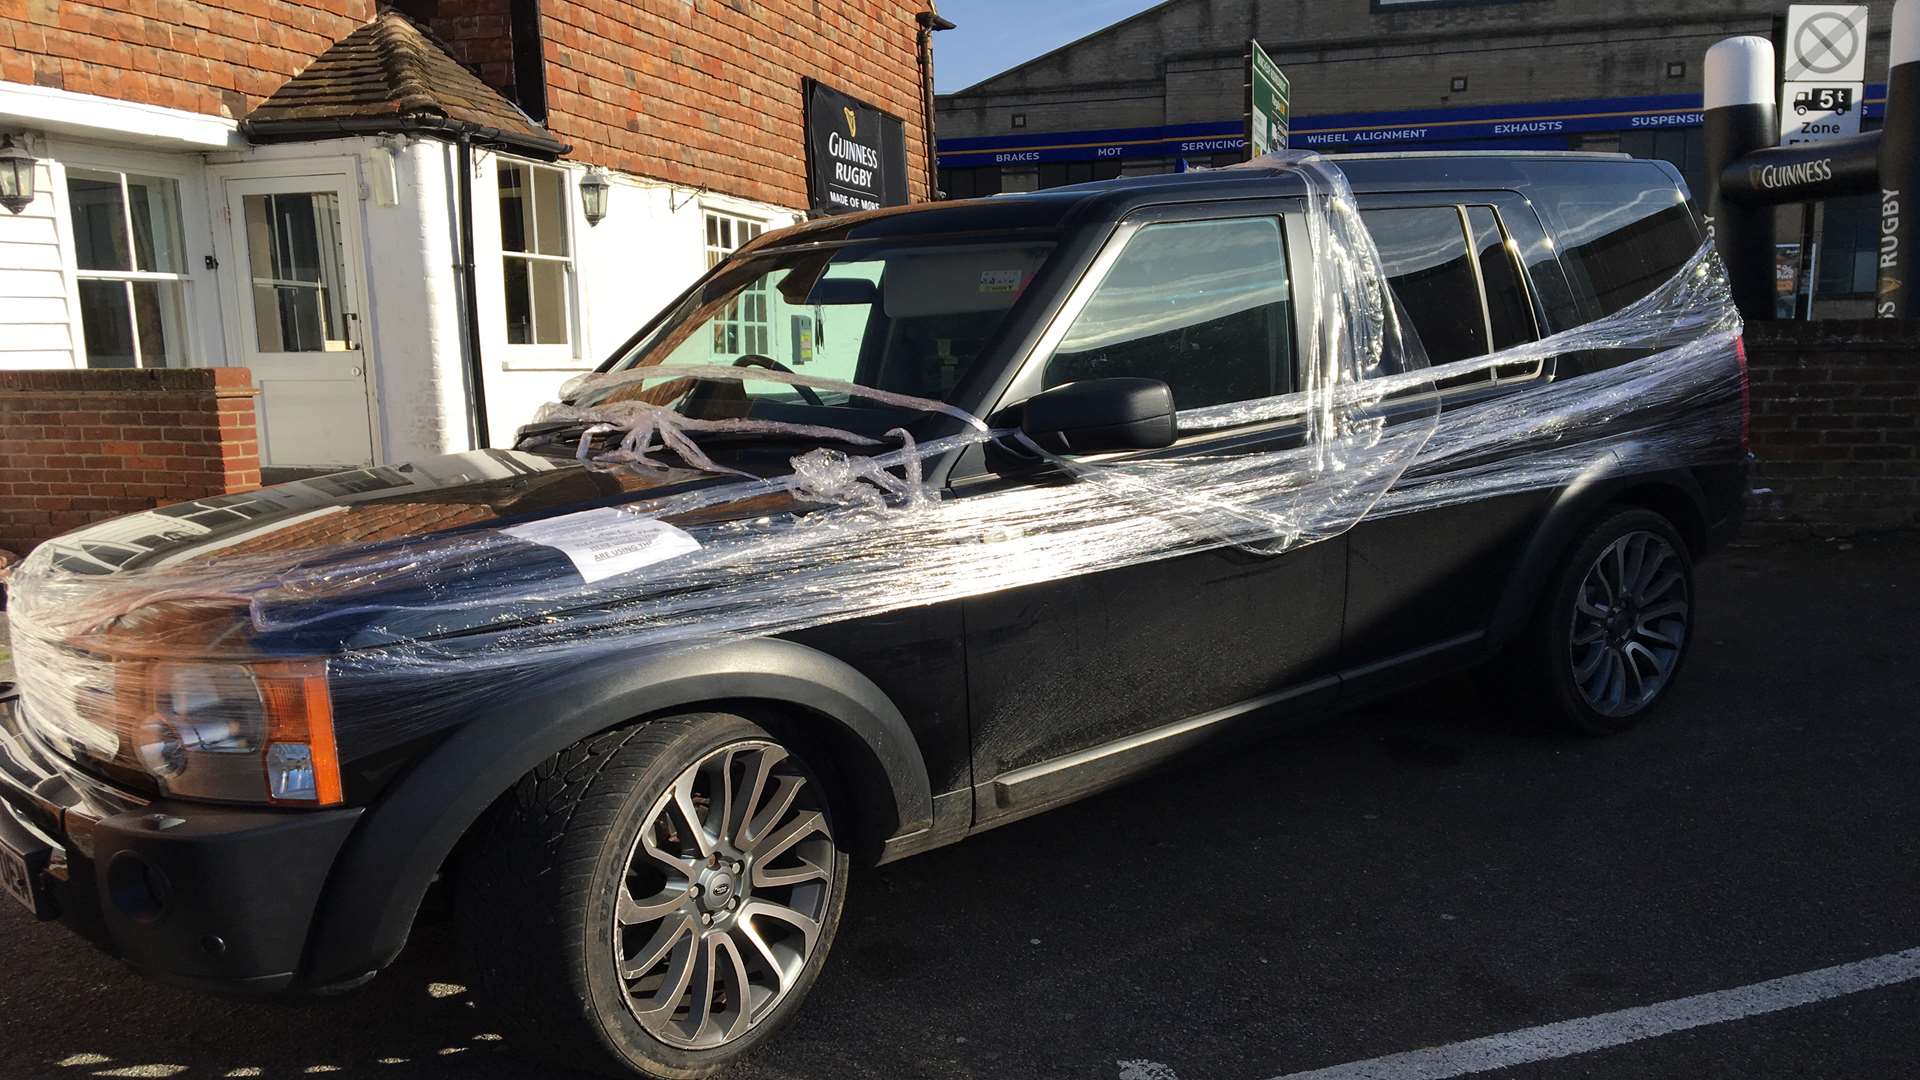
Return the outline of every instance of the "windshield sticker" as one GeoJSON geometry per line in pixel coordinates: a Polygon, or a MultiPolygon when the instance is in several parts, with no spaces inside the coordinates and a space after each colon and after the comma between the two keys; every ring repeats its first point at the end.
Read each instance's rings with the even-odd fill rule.
{"type": "Polygon", "coordinates": [[[982,294],[996,294],[1015,293],[1019,288],[1025,272],[1019,269],[1007,269],[1003,270],[984,270],[980,272],[978,290],[982,294]]]}
{"type": "Polygon", "coordinates": [[[563,552],[587,584],[699,550],[701,546],[690,534],[666,523],[610,508],[599,508],[500,530],[504,534],[563,552]]]}

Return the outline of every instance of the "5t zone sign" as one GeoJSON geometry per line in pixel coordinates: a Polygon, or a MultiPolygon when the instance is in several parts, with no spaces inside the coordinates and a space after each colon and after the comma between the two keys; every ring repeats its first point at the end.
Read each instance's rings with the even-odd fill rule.
{"type": "Polygon", "coordinates": [[[1783,83],[1779,106],[1780,144],[1791,145],[1860,134],[1867,36],[1868,8],[1864,5],[1820,5],[1798,4],[1789,6],[1784,39],[1783,83]]]}

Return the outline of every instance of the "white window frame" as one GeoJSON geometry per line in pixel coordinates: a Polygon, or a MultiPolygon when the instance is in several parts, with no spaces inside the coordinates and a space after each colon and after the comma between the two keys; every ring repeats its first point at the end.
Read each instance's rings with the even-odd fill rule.
{"type": "Polygon", "coordinates": [[[139,282],[175,283],[180,287],[176,316],[180,339],[175,343],[179,367],[209,366],[196,361],[199,342],[191,255],[189,251],[186,183],[178,174],[143,167],[138,163],[65,160],[59,180],[65,228],[71,247],[73,286],[72,349],[81,367],[93,368],[92,358],[87,351],[84,310],[79,299],[81,283],[92,281],[120,282],[126,293],[129,317],[133,321],[129,328],[135,370],[149,367],[142,353],[132,285],[139,282]],[[129,260],[137,265],[137,243],[128,182],[129,173],[173,183],[173,221],[178,233],[171,239],[178,249],[181,269],[177,272],[80,268],[77,259],[78,232],[69,185],[75,172],[102,177],[110,174],[119,180],[123,227],[126,231],[129,260]]]}
{"type": "Polygon", "coordinates": [[[559,174],[562,205],[560,216],[565,232],[565,256],[506,249],[504,235],[499,236],[501,317],[499,325],[507,366],[536,368],[577,366],[581,348],[582,326],[578,279],[578,232],[574,224],[575,203],[571,170],[550,164],[498,154],[493,162],[495,190],[495,222],[501,197],[500,174],[508,168],[528,169],[527,204],[524,226],[529,247],[538,248],[538,214],[533,205],[535,186],[531,180],[535,170],[546,170],[559,174]],[[561,264],[563,271],[562,293],[566,311],[567,340],[563,343],[515,343],[510,341],[505,299],[506,265],[512,260],[561,264]]]}
{"type": "MultiPolygon", "coordinates": [[[[705,268],[710,269],[750,241],[768,230],[768,221],[708,205],[702,205],[701,239],[705,256],[705,268]],[[721,236],[715,225],[723,226],[725,235],[721,236]]],[[[761,294],[762,313],[759,319],[742,316],[738,311],[744,294],[729,303],[727,310],[713,322],[715,333],[738,330],[740,348],[736,350],[716,345],[716,352],[758,353],[772,357],[776,347],[770,297],[761,294]],[[759,335],[757,349],[753,340],[755,330],[759,335]]]]}

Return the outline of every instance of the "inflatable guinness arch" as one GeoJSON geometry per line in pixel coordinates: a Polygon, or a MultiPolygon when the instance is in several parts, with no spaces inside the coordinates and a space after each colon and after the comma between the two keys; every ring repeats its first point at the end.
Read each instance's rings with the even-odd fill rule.
{"type": "Polygon", "coordinates": [[[1785,146],[1777,145],[1777,86],[1773,43],[1758,36],[1731,37],[1707,49],[1704,73],[1704,129],[1708,178],[1707,205],[1711,234],[1727,270],[1737,307],[1748,321],[1774,319],[1774,206],[1819,201],[1848,195],[1879,194],[1876,316],[1899,319],[1920,316],[1914,280],[1920,184],[1920,0],[1899,0],[1893,11],[1885,112],[1881,131],[1822,142],[1785,146]]]}

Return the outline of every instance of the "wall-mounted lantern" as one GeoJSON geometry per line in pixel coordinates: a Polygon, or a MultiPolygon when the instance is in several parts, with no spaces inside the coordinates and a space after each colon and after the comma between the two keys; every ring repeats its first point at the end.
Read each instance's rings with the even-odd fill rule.
{"type": "Polygon", "coordinates": [[[35,159],[28,151],[18,145],[15,135],[0,136],[0,204],[16,215],[21,212],[35,199],[35,159]]]}
{"type": "Polygon", "coordinates": [[[606,215],[610,184],[605,169],[595,166],[587,171],[578,184],[584,216],[590,226],[597,225],[606,215]]]}

